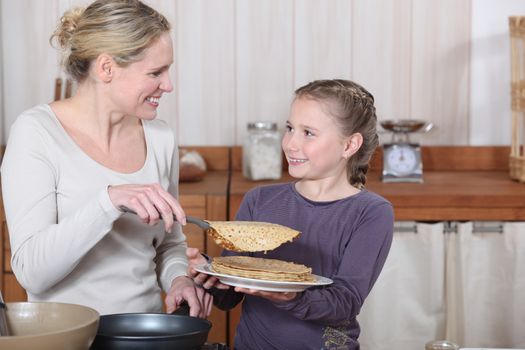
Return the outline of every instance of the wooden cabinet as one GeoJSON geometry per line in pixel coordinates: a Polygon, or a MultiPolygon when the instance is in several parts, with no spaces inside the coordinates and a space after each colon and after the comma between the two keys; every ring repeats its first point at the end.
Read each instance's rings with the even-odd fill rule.
{"type": "Polygon", "coordinates": [[[5,303],[6,302],[27,301],[27,294],[17,281],[12,271],[10,262],[11,256],[8,233],[3,203],[0,203],[0,217],[2,226],[1,229],[1,247],[0,251],[1,271],[0,286],[5,303]]]}
{"type": "MultiPolygon", "coordinates": [[[[208,171],[202,181],[197,182],[181,183],[179,187],[180,193],[179,200],[187,215],[193,216],[210,220],[215,220],[220,221],[227,220],[228,207],[227,198],[227,192],[229,181],[229,148],[223,147],[212,148],[211,146],[204,148],[196,148],[206,161],[208,171]]],[[[188,241],[188,246],[197,248],[212,257],[221,255],[222,248],[216,245],[213,240],[209,238],[205,232],[196,225],[188,224],[183,229],[188,241]]],[[[228,312],[222,311],[214,307],[209,319],[212,325],[208,338],[208,342],[219,342],[226,343],[228,336],[228,312]]]]}
{"type": "MultiPolygon", "coordinates": [[[[187,215],[212,220],[227,220],[227,192],[229,177],[229,147],[192,147],[203,155],[209,170],[202,181],[190,183],[181,183],[179,187],[179,200],[187,215]]],[[[11,269],[10,261],[11,255],[8,233],[3,205],[0,196],[0,218],[2,223],[0,258],[1,267],[0,288],[6,302],[27,301],[26,291],[19,285],[11,269]]],[[[218,256],[221,252],[221,248],[208,238],[204,231],[195,225],[188,224],[182,230],[187,235],[188,246],[195,247],[211,256],[218,256]]],[[[209,342],[227,342],[228,332],[228,313],[215,308],[209,318],[213,325],[208,338],[209,342]]]]}
{"type": "MultiPolygon", "coordinates": [[[[454,147],[442,146],[440,147],[422,147],[422,153],[424,168],[424,184],[408,183],[382,183],[380,176],[382,165],[382,155],[380,147],[373,157],[365,188],[384,197],[393,204],[396,221],[525,221],[525,185],[511,180],[509,175],[508,164],[509,147],[454,147]]],[[[229,192],[229,220],[233,220],[245,193],[256,186],[282,182],[296,181],[283,168],[283,177],[276,181],[249,181],[242,176],[242,149],[235,146],[232,150],[232,168],[229,192]]],[[[230,329],[229,337],[232,342],[240,315],[240,306],[230,312],[230,329]]]]}
{"type": "MultiPolygon", "coordinates": [[[[525,185],[510,180],[508,172],[509,147],[423,147],[424,184],[385,184],[380,181],[381,157],[380,148],[373,159],[366,188],[387,198],[394,206],[396,220],[433,221],[521,221],[525,220],[525,185]]],[[[233,220],[245,193],[255,186],[279,182],[293,181],[284,169],[282,179],[278,181],[249,181],[242,176],[242,151],[240,147],[186,147],[198,151],[204,158],[209,169],[202,181],[180,183],[180,202],[188,215],[213,220],[233,220]]],[[[17,301],[27,299],[24,290],[18,285],[10,267],[10,253],[8,235],[2,206],[0,211],[2,226],[0,257],[1,269],[0,287],[6,301],[17,301]]],[[[227,313],[214,308],[210,319],[213,325],[209,337],[209,342],[227,342],[233,344],[235,329],[239,319],[241,305],[227,313]]],[[[196,247],[210,256],[219,256],[222,250],[197,226],[189,224],[183,230],[187,237],[189,246],[196,247]]]]}

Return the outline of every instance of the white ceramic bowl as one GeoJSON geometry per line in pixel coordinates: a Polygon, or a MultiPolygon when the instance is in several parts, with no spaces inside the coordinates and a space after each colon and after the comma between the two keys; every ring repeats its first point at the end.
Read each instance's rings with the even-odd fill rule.
{"type": "Polygon", "coordinates": [[[42,302],[20,302],[18,303],[7,303],[7,322],[10,336],[0,336],[0,349],[64,350],[88,350],[96,335],[100,316],[98,312],[88,307],[74,304],[42,302]]]}

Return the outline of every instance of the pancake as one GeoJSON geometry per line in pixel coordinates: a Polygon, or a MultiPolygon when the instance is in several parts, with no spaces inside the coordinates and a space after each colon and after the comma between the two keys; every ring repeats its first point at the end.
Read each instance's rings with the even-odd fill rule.
{"type": "Polygon", "coordinates": [[[295,238],[299,236],[300,232],[285,226],[266,222],[236,221],[208,221],[211,227],[207,232],[214,240],[217,245],[229,250],[239,252],[252,252],[269,251],[274,249],[286,242],[290,242],[295,238]]]}
{"type": "Polygon", "coordinates": [[[276,259],[271,259],[242,256],[228,256],[224,257],[213,258],[211,266],[215,272],[242,277],[266,280],[279,281],[299,282],[306,281],[313,281],[315,280],[312,274],[312,269],[304,265],[276,259]]]}

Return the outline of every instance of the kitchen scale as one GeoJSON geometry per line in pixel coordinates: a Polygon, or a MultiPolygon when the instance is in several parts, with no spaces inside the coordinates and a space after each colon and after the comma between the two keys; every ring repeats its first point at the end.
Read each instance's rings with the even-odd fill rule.
{"type": "Polygon", "coordinates": [[[392,132],[392,142],[383,144],[383,161],[382,182],[406,182],[423,183],[423,169],[420,144],[409,141],[409,133],[420,132],[429,132],[434,125],[421,120],[387,120],[379,122],[383,129],[392,132]]]}

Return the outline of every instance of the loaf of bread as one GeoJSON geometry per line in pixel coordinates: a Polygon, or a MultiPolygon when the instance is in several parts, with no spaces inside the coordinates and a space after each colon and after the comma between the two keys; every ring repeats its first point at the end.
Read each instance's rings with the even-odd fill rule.
{"type": "Polygon", "coordinates": [[[179,182],[193,182],[202,180],[205,174],[207,169],[205,161],[201,155],[196,151],[186,150],[182,149],[180,152],[180,165],[179,182]]]}

